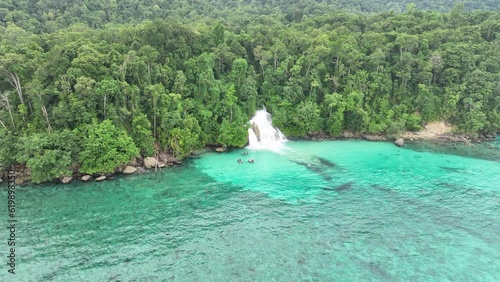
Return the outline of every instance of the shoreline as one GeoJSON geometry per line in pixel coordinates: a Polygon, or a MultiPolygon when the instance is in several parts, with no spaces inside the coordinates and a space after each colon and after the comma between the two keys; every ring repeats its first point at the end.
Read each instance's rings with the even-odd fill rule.
{"type": "MultiPolygon", "coordinates": [[[[83,182],[87,182],[111,180],[117,175],[141,174],[150,171],[155,171],[174,166],[182,165],[185,160],[198,158],[202,154],[208,152],[216,152],[220,153],[227,152],[229,148],[225,148],[220,146],[210,145],[204,148],[191,153],[191,155],[179,160],[165,152],[158,153],[156,157],[136,157],[126,164],[119,166],[114,173],[92,174],[92,175],[81,173],[75,170],[72,176],[67,176],[39,183],[33,183],[30,178],[31,173],[27,167],[22,165],[15,166],[16,174],[16,185],[22,186],[30,184],[44,184],[48,183],[61,184],[68,184],[76,180],[83,182]]],[[[371,134],[352,133],[345,131],[338,137],[332,137],[325,134],[312,134],[302,137],[289,137],[290,140],[306,140],[315,142],[328,141],[357,140],[363,140],[373,142],[393,142],[398,139],[402,139],[406,142],[422,142],[430,144],[442,145],[449,144],[462,144],[468,146],[474,146],[486,142],[491,142],[496,139],[496,135],[492,134],[480,135],[476,138],[472,138],[465,134],[455,134],[448,132],[441,134],[437,134],[423,131],[417,132],[412,132],[408,131],[397,135],[371,134]]],[[[0,172],[0,187],[5,181],[6,172],[0,172]]],[[[499,148],[492,145],[488,149],[499,148]]]]}

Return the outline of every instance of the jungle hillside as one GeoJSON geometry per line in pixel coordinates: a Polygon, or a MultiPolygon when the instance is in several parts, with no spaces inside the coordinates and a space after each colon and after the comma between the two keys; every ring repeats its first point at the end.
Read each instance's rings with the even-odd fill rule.
{"type": "Polygon", "coordinates": [[[344,131],[371,134],[397,134],[406,130],[415,131],[432,121],[447,121],[459,133],[474,137],[500,131],[500,14],[498,1],[391,1],[369,0],[278,1],[126,0],[104,1],[8,0],[0,2],[0,170],[15,165],[28,167],[34,182],[43,182],[74,173],[110,173],[139,155],[144,157],[166,152],[178,158],[188,156],[192,151],[211,145],[241,147],[247,143],[247,122],[256,110],[265,106],[273,116],[273,123],[287,135],[299,137],[319,135],[339,137],[344,131]]]}

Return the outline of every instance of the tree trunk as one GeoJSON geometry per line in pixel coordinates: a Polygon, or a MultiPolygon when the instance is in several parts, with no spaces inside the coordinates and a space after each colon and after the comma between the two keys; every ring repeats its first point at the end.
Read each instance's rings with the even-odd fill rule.
{"type": "Polygon", "coordinates": [[[9,100],[7,94],[3,94],[1,97],[2,99],[5,103],[9,112],[10,117],[13,128],[14,129],[15,129],[15,125],[13,117],[12,111],[9,100]]]}
{"type": "Polygon", "coordinates": [[[277,68],[278,61],[277,58],[277,50],[275,50],[274,59],[274,70],[278,69],[277,68]]]}
{"type": "Polygon", "coordinates": [[[48,129],[49,133],[53,131],[52,130],[48,116],[48,113],[45,106],[42,104],[41,108],[44,116],[45,116],[48,126],[48,129]]]}
{"type": "Polygon", "coordinates": [[[107,98],[107,96],[105,93],[104,98],[104,106],[103,111],[104,115],[104,119],[106,119],[106,104],[107,100],[106,102],[107,98]]]}
{"type": "Polygon", "coordinates": [[[154,130],[153,135],[155,140],[157,136],[156,135],[156,125],[157,121],[156,114],[157,116],[156,110],[157,112],[156,105],[156,100],[154,96],[153,99],[153,108],[154,118],[153,123],[154,121],[153,128],[153,132],[154,130]]]}
{"type": "Polygon", "coordinates": [[[22,105],[24,102],[22,90],[19,78],[16,73],[9,73],[8,76],[9,77],[11,81],[10,80],[11,85],[15,88],[19,96],[22,105]]]}
{"type": "Polygon", "coordinates": [[[48,127],[48,131],[49,133],[53,131],[52,130],[48,116],[48,113],[45,106],[44,105],[40,94],[37,94],[38,98],[39,97],[41,105],[41,109],[44,116],[46,120],[48,127]]]}

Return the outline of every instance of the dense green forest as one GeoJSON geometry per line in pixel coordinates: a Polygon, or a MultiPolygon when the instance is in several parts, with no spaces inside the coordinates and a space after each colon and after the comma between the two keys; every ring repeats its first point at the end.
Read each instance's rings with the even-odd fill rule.
{"type": "Polygon", "coordinates": [[[71,0],[67,1],[47,0],[34,1],[30,0],[0,0],[0,23],[13,23],[27,31],[36,33],[47,32],[52,32],[76,23],[84,23],[94,28],[101,28],[107,23],[137,23],[144,20],[173,17],[182,22],[186,22],[208,18],[230,21],[237,19],[244,21],[252,21],[257,17],[263,15],[271,15],[279,13],[285,19],[290,22],[300,21],[305,16],[315,16],[340,11],[362,12],[366,13],[390,11],[404,12],[411,3],[418,9],[447,12],[457,4],[462,3],[465,10],[500,10],[500,4],[499,0],[352,0],[209,0],[114,0],[110,1],[96,0],[71,0]]]}
{"type": "MultiPolygon", "coordinates": [[[[467,5],[457,5],[448,12],[423,11],[410,4],[405,12],[359,13],[337,11],[324,4],[349,2],[353,10],[379,10],[390,4],[380,1],[315,1],[305,8],[307,2],[289,1],[286,9],[280,9],[285,1],[106,1],[0,1],[0,35],[0,166],[19,164],[28,166],[35,182],[50,180],[77,171],[90,174],[111,172],[137,155],[151,156],[160,151],[167,151],[180,158],[207,145],[245,146],[247,136],[246,123],[256,109],[265,106],[273,115],[274,123],[290,137],[323,133],[338,137],[344,130],[363,133],[396,134],[404,130],[417,130],[430,121],[447,120],[461,132],[476,136],[480,133],[497,132],[500,128],[500,37],[500,11],[467,10],[467,5]],[[208,16],[208,12],[225,15],[219,19],[208,16]],[[372,9],[362,8],[372,2],[372,9]],[[174,17],[160,18],[175,13],[174,17]]],[[[480,8],[498,8],[494,1],[468,1],[480,8]]],[[[420,1],[423,8],[433,8],[431,3],[450,2],[451,1],[420,1]]]]}

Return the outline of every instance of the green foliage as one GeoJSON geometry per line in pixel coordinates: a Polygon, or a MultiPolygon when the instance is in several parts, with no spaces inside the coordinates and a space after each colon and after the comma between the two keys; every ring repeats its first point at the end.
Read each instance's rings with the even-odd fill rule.
{"type": "Polygon", "coordinates": [[[248,130],[248,126],[245,126],[245,123],[241,120],[234,122],[230,122],[225,119],[222,123],[219,130],[220,133],[217,139],[217,142],[225,146],[239,147],[243,147],[247,142],[248,130]]]}
{"type": "Polygon", "coordinates": [[[395,134],[405,130],[418,130],[429,121],[444,120],[470,135],[500,131],[500,70],[498,1],[469,1],[444,13],[424,10],[449,9],[456,0],[413,1],[336,1],[332,0],[310,1],[196,1],[174,0],[137,1],[131,6],[122,1],[99,2],[94,0],[86,1],[85,9],[76,8],[74,1],[56,3],[52,0],[42,0],[33,5],[22,0],[0,7],[0,161],[1,166],[22,162],[33,168],[38,180],[57,177],[67,172],[69,166],[80,166],[83,172],[110,172],[137,154],[152,155],[156,145],[180,158],[203,146],[218,144],[240,147],[246,143],[247,135],[244,125],[257,109],[265,105],[273,115],[274,123],[286,134],[298,136],[323,132],[339,137],[343,131],[395,134]],[[80,141],[69,149],[51,139],[52,134],[74,131],[80,141]],[[350,11],[375,12],[389,10],[393,12],[359,14],[350,11]],[[25,142],[29,150],[15,149],[25,142]],[[495,11],[470,11],[481,7],[495,11]]]}
{"type": "Polygon", "coordinates": [[[139,148],[142,156],[153,156],[154,152],[154,140],[151,128],[151,124],[144,113],[140,113],[133,117],[132,126],[132,132],[131,136],[137,148],[139,148]]]}
{"type": "Polygon", "coordinates": [[[3,170],[11,165],[16,163],[17,156],[16,155],[19,140],[18,136],[15,136],[13,132],[8,130],[4,128],[0,128],[0,170],[3,170]]]}
{"type": "Polygon", "coordinates": [[[406,120],[405,125],[406,129],[407,129],[411,131],[418,131],[424,128],[421,126],[422,121],[421,117],[419,115],[415,114],[408,114],[410,115],[406,115],[406,120]]]}
{"type": "Polygon", "coordinates": [[[135,146],[134,142],[123,129],[120,129],[113,125],[111,121],[106,120],[100,123],[87,126],[86,130],[86,135],[82,141],[82,150],[80,153],[79,159],[81,166],[80,172],[91,174],[96,173],[111,173],[115,171],[116,167],[125,164],[135,157],[139,154],[139,149],[135,146]]]}
{"type": "Polygon", "coordinates": [[[198,140],[199,138],[198,134],[192,132],[187,128],[175,128],[170,131],[171,139],[170,146],[172,149],[174,156],[179,157],[177,158],[182,158],[190,154],[193,150],[197,149],[198,140]]]}
{"type": "Polygon", "coordinates": [[[307,101],[299,104],[296,110],[293,114],[291,118],[292,128],[291,133],[295,136],[303,136],[309,133],[316,132],[320,131],[321,125],[320,110],[318,106],[315,102],[307,101]]]}
{"type": "Polygon", "coordinates": [[[77,138],[73,132],[68,130],[47,133],[41,133],[33,134],[28,137],[22,137],[19,139],[20,143],[18,147],[19,151],[19,155],[17,160],[21,163],[26,163],[26,165],[31,171],[31,175],[33,182],[38,183],[55,179],[64,176],[72,175],[71,166],[79,148],[77,138]]]}

